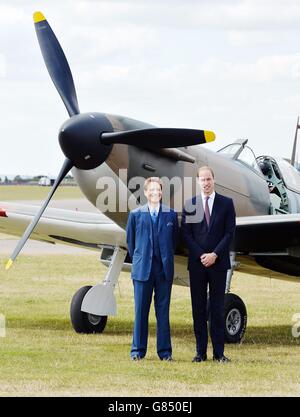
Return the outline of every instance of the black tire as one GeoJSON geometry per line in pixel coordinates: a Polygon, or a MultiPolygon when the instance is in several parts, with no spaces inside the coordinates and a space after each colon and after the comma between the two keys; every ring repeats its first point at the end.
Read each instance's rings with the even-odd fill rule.
{"type": "Polygon", "coordinates": [[[246,307],[244,303],[241,298],[234,294],[228,293],[225,296],[224,310],[225,324],[225,343],[240,343],[245,333],[247,324],[247,312],[246,307]]]}
{"type": "Polygon", "coordinates": [[[81,311],[81,307],[83,299],[85,295],[92,286],[84,286],[77,291],[74,295],[71,302],[70,311],[71,322],[74,329],[77,333],[83,333],[87,334],[96,333],[101,333],[104,331],[107,321],[107,316],[100,316],[92,315],[88,313],[81,311]]]}

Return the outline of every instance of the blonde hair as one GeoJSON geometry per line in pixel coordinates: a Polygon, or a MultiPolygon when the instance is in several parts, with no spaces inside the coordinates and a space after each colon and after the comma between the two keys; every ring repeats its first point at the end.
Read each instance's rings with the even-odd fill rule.
{"type": "Polygon", "coordinates": [[[212,175],[213,179],[214,177],[214,172],[211,167],[207,166],[203,166],[199,168],[198,171],[197,175],[198,177],[200,176],[200,172],[206,170],[210,171],[212,175]]]}
{"type": "Polygon", "coordinates": [[[144,183],[144,191],[146,191],[148,187],[148,185],[152,182],[158,183],[160,186],[162,191],[162,182],[160,178],[158,177],[150,177],[146,179],[144,183]]]}

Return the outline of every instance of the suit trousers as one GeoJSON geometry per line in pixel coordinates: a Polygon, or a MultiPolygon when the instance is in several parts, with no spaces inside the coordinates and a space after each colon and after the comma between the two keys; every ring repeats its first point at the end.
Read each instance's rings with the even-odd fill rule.
{"type": "Polygon", "coordinates": [[[190,272],[190,287],[192,306],[192,310],[197,354],[201,355],[205,355],[207,350],[208,337],[207,320],[207,290],[209,286],[210,323],[210,332],[213,348],[213,355],[220,358],[224,353],[224,300],[226,281],[227,271],[216,271],[200,266],[200,268],[193,268],[190,272]]]}
{"type": "Polygon", "coordinates": [[[131,356],[138,355],[142,358],[146,355],[148,338],[148,328],[149,312],[151,304],[153,292],[154,290],[154,304],[157,324],[156,328],[157,344],[157,353],[160,359],[170,356],[172,353],[170,327],[169,319],[170,299],[171,295],[172,281],[167,280],[163,274],[153,273],[153,267],[148,281],[141,281],[133,280],[135,305],[135,317],[133,337],[131,352],[131,356]]]}

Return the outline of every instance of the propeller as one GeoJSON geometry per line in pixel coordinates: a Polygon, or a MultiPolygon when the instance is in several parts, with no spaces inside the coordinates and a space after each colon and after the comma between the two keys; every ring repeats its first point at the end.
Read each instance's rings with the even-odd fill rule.
{"type": "Polygon", "coordinates": [[[36,33],[44,61],[49,74],[65,106],[70,117],[61,127],[59,133],[59,144],[66,158],[55,182],[44,203],[26,230],[6,265],[6,269],[9,269],[27,241],[48,205],[55,191],[69,171],[74,167],[85,170],[93,169],[101,165],[107,158],[114,144],[125,144],[145,148],[169,148],[190,146],[213,141],[215,137],[214,133],[209,131],[186,129],[172,129],[150,128],[119,132],[115,132],[113,127],[105,114],[97,113],[80,113],[74,82],[70,68],[64,53],[56,37],[49,24],[41,12],[35,12],[33,16],[36,33]]]}
{"type": "MultiPolygon", "coordinates": [[[[33,16],[36,32],[43,57],[48,71],[52,80],[64,103],[70,117],[79,114],[79,109],[75,88],[72,75],[67,61],[63,51],[56,37],[47,21],[42,13],[36,12],[33,16]]],[[[10,258],[6,264],[5,269],[9,269],[27,241],[48,205],[57,188],[61,182],[74,165],[72,160],[66,158],[54,184],[41,208],[32,221],[28,226],[10,258]]]]}
{"type": "Polygon", "coordinates": [[[125,144],[140,147],[146,146],[156,148],[166,148],[192,146],[213,141],[215,139],[215,135],[213,132],[200,130],[172,128],[149,128],[147,129],[141,129],[121,132],[103,133],[101,137],[101,142],[105,144],[125,144]]]}

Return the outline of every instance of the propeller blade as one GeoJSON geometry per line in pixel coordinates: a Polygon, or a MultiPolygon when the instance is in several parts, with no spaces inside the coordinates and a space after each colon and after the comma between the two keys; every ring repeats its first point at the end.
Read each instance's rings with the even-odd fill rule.
{"type": "Polygon", "coordinates": [[[191,146],[211,142],[215,140],[215,134],[210,131],[174,128],[150,128],[148,129],[142,129],[109,133],[103,133],[101,137],[101,142],[105,144],[117,144],[115,143],[131,145],[139,147],[156,148],[173,148],[191,146]]]}
{"type": "Polygon", "coordinates": [[[56,180],[47,198],[37,214],[25,231],[23,235],[6,265],[5,269],[7,270],[9,269],[20,252],[33,231],[39,220],[49,203],[54,193],[61,182],[73,166],[73,163],[68,159],[66,159],[56,180]]]}
{"type": "Polygon", "coordinates": [[[33,16],[36,32],[41,51],[48,71],[51,78],[65,105],[70,117],[80,112],[77,100],[76,92],[72,75],[67,60],[61,47],[56,37],[49,24],[41,12],[35,12],[33,16]]]}

